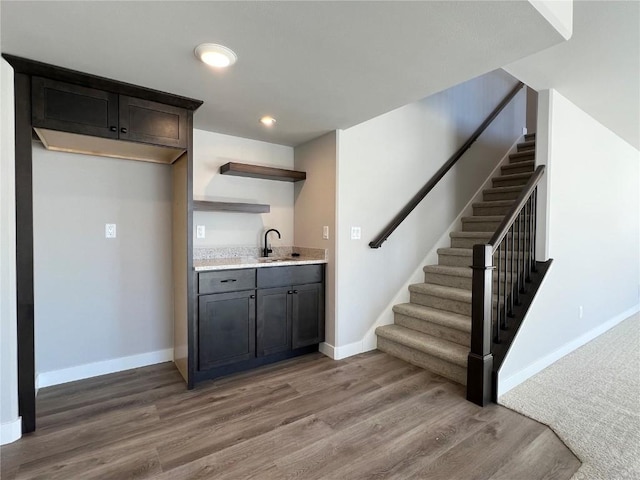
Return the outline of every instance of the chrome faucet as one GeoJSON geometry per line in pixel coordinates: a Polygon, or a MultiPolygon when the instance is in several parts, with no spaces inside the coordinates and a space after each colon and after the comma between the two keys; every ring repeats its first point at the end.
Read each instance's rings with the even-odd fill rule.
{"type": "Polygon", "coordinates": [[[270,252],[272,254],[272,250],[268,248],[267,239],[267,235],[272,231],[278,234],[278,237],[281,238],[280,232],[278,230],[274,229],[270,229],[265,232],[264,238],[264,242],[263,257],[268,257],[270,252]]]}

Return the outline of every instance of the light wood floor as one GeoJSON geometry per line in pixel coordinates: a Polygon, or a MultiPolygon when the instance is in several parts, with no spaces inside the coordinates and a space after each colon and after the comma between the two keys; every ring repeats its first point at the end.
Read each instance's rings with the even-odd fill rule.
{"type": "Polygon", "coordinates": [[[338,361],[314,354],[198,386],[189,392],[171,363],[104,376],[41,390],[38,396],[38,431],[0,449],[2,480],[19,479],[188,479],[385,479],[500,479],[505,480],[568,479],[581,464],[547,427],[498,405],[481,408],[465,401],[463,387],[377,351],[338,361]]]}

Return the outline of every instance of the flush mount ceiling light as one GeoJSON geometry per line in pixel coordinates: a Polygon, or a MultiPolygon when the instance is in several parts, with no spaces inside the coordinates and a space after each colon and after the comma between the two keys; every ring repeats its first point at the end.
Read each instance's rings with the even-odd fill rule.
{"type": "Polygon", "coordinates": [[[230,49],[222,45],[207,43],[197,45],[194,52],[196,57],[206,64],[214,67],[223,68],[233,65],[237,60],[237,55],[230,49]]]}
{"type": "Polygon", "coordinates": [[[270,116],[262,116],[264,117],[260,118],[260,123],[268,127],[275,125],[276,121],[276,119],[270,116]]]}

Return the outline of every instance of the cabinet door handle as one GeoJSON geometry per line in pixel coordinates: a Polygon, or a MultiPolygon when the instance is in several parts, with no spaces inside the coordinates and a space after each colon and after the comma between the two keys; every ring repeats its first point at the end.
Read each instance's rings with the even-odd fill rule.
{"type": "Polygon", "coordinates": [[[254,295],[250,295],[249,298],[251,299],[255,299],[256,296],[254,295]]]}
{"type": "Polygon", "coordinates": [[[127,128],[123,127],[122,129],[121,127],[121,133],[122,133],[126,134],[127,132],[127,128]]]}
{"type": "Polygon", "coordinates": [[[293,293],[296,294],[298,293],[298,290],[293,290],[293,293]]]}
{"type": "Polygon", "coordinates": [[[234,279],[224,279],[226,280],[221,280],[221,283],[224,283],[235,282],[238,280],[234,279]]]}
{"type": "Polygon", "coordinates": [[[290,290],[291,291],[286,292],[289,294],[293,294],[294,292],[290,290]]]}
{"type": "Polygon", "coordinates": [[[111,126],[110,129],[111,132],[117,132],[117,127],[115,126],[111,126]]]}

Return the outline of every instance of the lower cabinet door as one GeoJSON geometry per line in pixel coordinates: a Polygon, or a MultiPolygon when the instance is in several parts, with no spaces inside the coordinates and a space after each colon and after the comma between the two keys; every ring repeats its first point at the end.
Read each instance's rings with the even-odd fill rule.
{"type": "Polygon", "coordinates": [[[262,356],[289,350],[291,349],[291,314],[292,292],[290,288],[271,288],[257,290],[257,356],[262,356]]]}
{"type": "Polygon", "coordinates": [[[318,343],[324,341],[324,283],[317,283],[315,284],[300,285],[292,287],[292,347],[294,349],[318,343]]]}
{"type": "Polygon", "coordinates": [[[255,290],[207,295],[199,296],[198,323],[198,370],[204,370],[246,360],[255,357],[255,290]]]}

